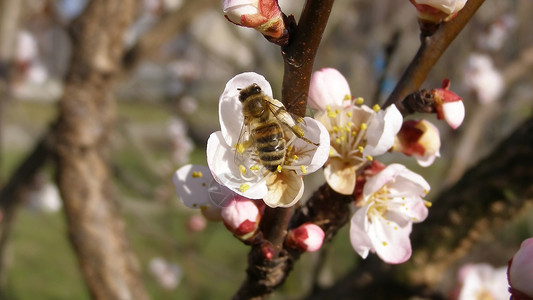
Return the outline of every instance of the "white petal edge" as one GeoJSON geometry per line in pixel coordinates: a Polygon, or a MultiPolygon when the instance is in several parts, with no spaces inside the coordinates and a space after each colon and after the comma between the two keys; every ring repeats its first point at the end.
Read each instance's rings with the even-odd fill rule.
{"type": "Polygon", "coordinates": [[[269,83],[263,76],[253,72],[246,72],[237,75],[228,81],[224,90],[219,100],[219,120],[221,127],[222,134],[225,140],[230,146],[234,146],[237,142],[243,126],[244,118],[242,111],[242,105],[239,99],[240,90],[247,87],[254,83],[258,84],[267,96],[272,97],[272,89],[269,83]]]}

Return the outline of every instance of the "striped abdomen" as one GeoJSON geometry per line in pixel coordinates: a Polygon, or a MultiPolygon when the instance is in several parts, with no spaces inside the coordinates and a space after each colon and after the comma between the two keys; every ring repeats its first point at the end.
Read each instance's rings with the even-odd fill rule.
{"type": "Polygon", "coordinates": [[[279,166],[283,165],[285,159],[286,147],[283,131],[279,123],[275,119],[260,123],[256,123],[252,131],[255,142],[255,146],[258,153],[259,159],[264,167],[271,172],[275,172],[279,166]]]}

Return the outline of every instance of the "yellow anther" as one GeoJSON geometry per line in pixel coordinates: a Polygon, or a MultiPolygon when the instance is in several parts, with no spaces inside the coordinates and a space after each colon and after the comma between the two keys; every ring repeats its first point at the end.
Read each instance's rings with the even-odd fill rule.
{"type": "Polygon", "coordinates": [[[341,111],[338,109],[336,109],[335,112],[336,114],[340,114],[341,111]]]}
{"type": "Polygon", "coordinates": [[[387,246],[389,244],[385,241],[383,241],[382,244],[383,246],[387,246]]]}
{"type": "Polygon", "coordinates": [[[238,143],[234,146],[236,150],[239,153],[243,153],[245,149],[244,145],[242,143],[238,143]]]}
{"type": "Polygon", "coordinates": [[[353,123],[349,121],[349,122],[346,123],[346,127],[349,128],[353,126],[354,124],[353,123]]]}
{"type": "Polygon", "coordinates": [[[280,165],[278,165],[276,169],[277,172],[281,172],[282,170],[282,166],[280,165]]]}
{"type": "Polygon", "coordinates": [[[353,115],[354,114],[350,111],[346,112],[346,114],[347,117],[352,117],[353,115]]]}
{"type": "Polygon", "coordinates": [[[306,174],[307,172],[306,166],[302,165],[301,164],[300,168],[302,172],[302,173],[306,174]]]}
{"type": "Polygon", "coordinates": [[[432,205],[432,203],[428,201],[424,200],[424,205],[428,208],[430,208],[432,205]]]}
{"type": "Polygon", "coordinates": [[[239,170],[242,175],[245,175],[246,171],[246,167],[245,166],[241,164],[240,166],[239,164],[239,170]]]}
{"type": "Polygon", "coordinates": [[[329,155],[331,157],[335,155],[335,152],[333,148],[330,148],[329,155]]]}
{"type": "Polygon", "coordinates": [[[362,153],[364,149],[364,147],[363,146],[359,146],[358,145],[357,150],[359,150],[360,153],[362,153]]]}
{"type": "Polygon", "coordinates": [[[356,97],[355,103],[358,105],[360,105],[364,103],[364,99],[362,97],[358,97],[357,99],[356,97]]]}
{"type": "Polygon", "coordinates": [[[427,194],[429,193],[429,190],[424,190],[424,193],[427,194]]]}
{"type": "Polygon", "coordinates": [[[361,130],[365,130],[369,127],[368,126],[367,124],[363,122],[363,123],[360,124],[360,128],[361,130]]]}
{"type": "Polygon", "coordinates": [[[335,140],[337,144],[340,144],[341,142],[340,138],[336,138],[336,140],[335,140]]]}
{"type": "Polygon", "coordinates": [[[333,126],[332,129],[333,132],[337,133],[339,129],[337,126],[333,126]]]}
{"type": "Polygon", "coordinates": [[[331,106],[330,105],[326,105],[326,111],[329,112],[331,111],[331,106]]]}
{"type": "Polygon", "coordinates": [[[244,183],[240,185],[239,190],[243,193],[249,189],[251,187],[248,184],[244,183]]]}
{"type": "Polygon", "coordinates": [[[204,174],[200,171],[196,171],[192,173],[192,177],[195,178],[201,178],[203,175],[204,174]]]}
{"type": "Polygon", "coordinates": [[[254,171],[258,171],[260,169],[258,165],[252,165],[250,168],[250,170],[254,171]]]}
{"type": "Polygon", "coordinates": [[[329,111],[327,115],[328,115],[328,117],[332,118],[336,118],[337,116],[337,114],[335,112],[331,111],[329,111]]]}
{"type": "Polygon", "coordinates": [[[373,161],[373,157],[371,155],[367,155],[366,158],[368,161],[373,161]]]}
{"type": "Polygon", "coordinates": [[[347,94],[345,95],[343,100],[351,100],[351,95],[347,94]]]}
{"type": "Polygon", "coordinates": [[[292,160],[295,161],[299,158],[296,154],[292,156],[292,160]]]}
{"type": "Polygon", "coordinates": [[[382,109],[380,107],[378,104],[376,104],[371,108],[376,112],[377,112],[382,109]]]}

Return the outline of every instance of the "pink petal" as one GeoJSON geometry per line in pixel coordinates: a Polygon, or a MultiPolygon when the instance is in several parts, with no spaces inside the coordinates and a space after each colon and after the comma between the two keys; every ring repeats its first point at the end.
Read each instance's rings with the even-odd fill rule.
{"type": "Polygon", "coordinates": [[[327,106],[333,106],[342,107],[344,101],[347,97],[351,98],[351,92],[348,83],[343,75],[335,69],[331,68],[325,68],[318,71],[314,72],[311,78],[311,82],[309,92],[309,98],[308,105],[317,110],[325,111],[327,106]]]}

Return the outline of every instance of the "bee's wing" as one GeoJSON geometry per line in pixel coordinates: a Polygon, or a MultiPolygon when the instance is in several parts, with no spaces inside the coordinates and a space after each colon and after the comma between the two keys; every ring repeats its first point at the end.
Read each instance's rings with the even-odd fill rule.
{"type": "Polygon", "coordinates": [[[305,129],[306,125],[304,119],[288,112],[283,104],[279,100],[275,99],[268,99],[268,106],[273,115],[277,118],[277,120],[290,130],[297,137],[313,145],[318,146],[319,144],[311,141],[305,137],[305,129]]]}
{"type": "Polygon", "coordinates": [[[253,150],[251,146],[253,145],[252,140],[250,126],[249,121],[245,117],[238,139],[237,144],[233,145],[235,150],[234,162],[239,166],[245,159],[244,153],[248,153],[253,150]]]}

